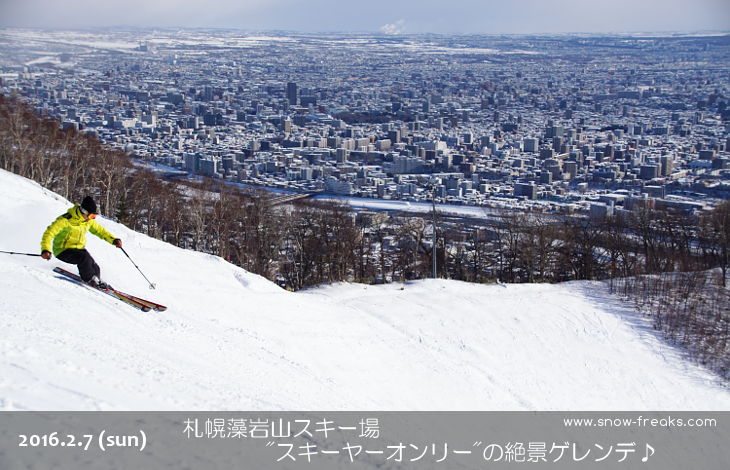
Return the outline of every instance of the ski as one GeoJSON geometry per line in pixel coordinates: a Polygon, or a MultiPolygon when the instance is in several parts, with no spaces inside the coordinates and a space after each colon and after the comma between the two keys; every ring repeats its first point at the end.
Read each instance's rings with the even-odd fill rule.
{"type": "Polygon", "coordinates": [[[109,294],[121,301],[128,304],[133,307],[138,309],[144,312],[148,312],[152,309],[150,307],[142,303],[136,301],[114,290],[110,289],[105,290],[103,289],[98,289],[105,293],[109,294]]]}
{"type": "Polygon", "coordinates": [[[148,312],[153,309],[151,306],[136,300],[130,296],[112,289],[105,289],[92,286],[85,282],[77,275],[56,266],[53,271],[77,282],[87,287],[106,294],[144,312],[148,312]]]}
{"type": "Polygon", "coordinates": [[[144,304],[148,306],[153,310],[158,311],[164,311],[168,308],[163,305],[135,296],[118,291],[116,291],[117,293],[127,297],[137,302],[144,304]]]}

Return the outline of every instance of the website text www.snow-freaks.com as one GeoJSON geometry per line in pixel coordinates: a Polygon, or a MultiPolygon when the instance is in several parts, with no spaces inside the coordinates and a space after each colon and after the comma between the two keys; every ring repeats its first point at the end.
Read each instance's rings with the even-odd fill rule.
{"type": "Polygon", "coordinates": [[[679,418],[672,418],[670,415],[665,418],[647,418],[640,416],[636,418],[600,418],[596,419],[590,418],[564,418],[564,427],[630,427],[634,426],[645,427],[717,427],[717,420],[712,418],[691,418],[687,419],[679,418]]]}

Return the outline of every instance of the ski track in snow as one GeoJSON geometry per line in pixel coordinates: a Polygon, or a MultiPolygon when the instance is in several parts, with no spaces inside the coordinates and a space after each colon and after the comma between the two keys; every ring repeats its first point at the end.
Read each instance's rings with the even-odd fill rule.
{"type": "MultiPolygon", "coordinates": [[[[519,285],[478,285],[440,279],[374,286],[342,283],[290,293],[215,256],[178,249],[101,218],[99,222],[124,241],[125,249],[156,287],[154,291],[120,251],[90,234],[87,245],[102,269],[102,278],[118,289],[168,306],[168,311],[142,313],[109,296],[95,292],[52,272],[56,265],[76,270],[58,261],[0,253],[0,409],[11,410],[730,410],[730,391],[717,377],[686,360],[681,350],[662,340],[646,318],[610,294],[605,284],[591,282],[519,285]]],[[[38,253],[42,231],[71,204],[27,180],[0,170],[0,216],[5,223],[0,233],[0,250],[38,253]]]]}

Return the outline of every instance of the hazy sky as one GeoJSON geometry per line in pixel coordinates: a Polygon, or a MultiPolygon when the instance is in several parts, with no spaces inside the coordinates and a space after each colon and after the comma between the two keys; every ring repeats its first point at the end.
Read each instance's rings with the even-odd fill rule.
{"type": "Polygon", "coordinates": [[[0,0],[0,27],[61,28],[79,28],[125,26],[156,27],[212,27],[257,30],[386,32],[391,33],[516,33],[663,31],[690,31],[711,30],[730,31],[730,0],[414,0],[124,0],[120,1],[80,0],[0,0]]]}

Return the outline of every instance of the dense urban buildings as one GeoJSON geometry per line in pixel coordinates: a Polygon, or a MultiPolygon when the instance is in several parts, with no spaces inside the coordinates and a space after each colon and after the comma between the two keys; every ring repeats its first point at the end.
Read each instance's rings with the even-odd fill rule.
{"type": "Polygon", "coordinates": [[[270,188],[353,197],[423,201],[476,206],[528,208],[600,215],[651,203],[657,209],[701,210],[730,191],[730,109],[730,35],[619,35],[498,36],[249,34],[241,31],[36,31],[7,29],[0,31],[0,93],[17,93],[33,104],[39,115],[59,118],[64,126],[91,134],[142,159],[174,170],[270,188]]]}

